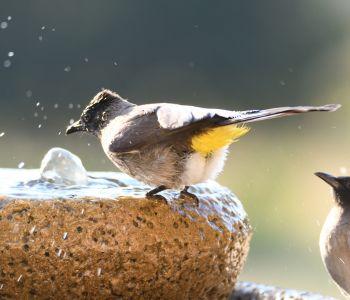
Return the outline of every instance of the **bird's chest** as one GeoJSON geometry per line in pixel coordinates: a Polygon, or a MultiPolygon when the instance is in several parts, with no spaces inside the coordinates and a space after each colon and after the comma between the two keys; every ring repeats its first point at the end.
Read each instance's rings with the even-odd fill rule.
{"type": "Polygon", "coordinates": [[[322,229],[320,237],[320,252],[325,265],[328,271],[336,283],[342,288],[349,293],[350,291],[350,214],[346,214],[339,208],[335,206],[330,212],[322,229]]]}

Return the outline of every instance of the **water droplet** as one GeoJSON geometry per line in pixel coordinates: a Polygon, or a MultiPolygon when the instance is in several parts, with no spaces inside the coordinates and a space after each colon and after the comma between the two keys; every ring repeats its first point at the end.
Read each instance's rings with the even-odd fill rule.
{"type": "Polygon", "coordinates": [[[91,146],[91,144],[89,143],[87,143],[87,146],[91,146]]]}
{"type": "Polygon", "coordinates": [[[68,106],[69,109],[73,109],[74,107],[74,106],[71,102],[68,106]]]}
{"type": "Polygon", "coordinates": [[[70,119],[69,123],[70,123],[71,126],[74,122],[74,119],[70,119]]]}
{"type": "Polygon", "coordinates": [[[70,72],[71,71],[71,67],[70,66],[66,66],[64,69],[65,72],[70,72]]]}
{"type": "Polygon", "coordinates": [[[43,106],[40,108],[42,112],[43,110],[44,112],[44,106],[43,106]]]}
{"type": "Polygon", "coordinates": [[[12,16],[8,16],[7,19],[9,21],[13,20],[12,19],[12,16]]]}
{"type": "Polygon", "coordinates": [[[42,25],[41,30],[45,30],[46,28],[46,26],[43,26],[42,25]]]}
{"type": "Polygon", "coordinates": [[[115,60],[113,63],[114,66],[118,66],[117,62],[115,60]]]}
{"type": "Polygon", "coordinates": [[[18,164],[18,168],[20,169],[24,167],[25,163],[23,161],[18,164]]]}
{"type": "Polygon", "coordinates": [[[65,240],[66,240],[68,236],[68,233],[66,232],[65,231],[62,237],[64,241],[65,240]]]}
{"type": "Polygon", "coordinates": [[[57,109],[59,105],[56,103],[54,105],[55,110],[56,109],[57,109]]]}
{"type": "Polygon", "coordinates": [[[34,115],[34,117],[38,117],[39,113],[38,115],[38,112],[35,112],[34,115]]]}
{"type": "Polygon", "coordinates": [[[80,110],[81,106],[80,104],[79,104],[77,104],[77,108],[79,108],[80,110]]]}
{"type": "Polygon", "coordinates": [[[39,124],[38,126],[39,130],[42,126],[42,124],[39,124]]]}
{"type": "Polygon", "coordinates": [[[38,40],[41,42],[43,40],[43,36],[39,35],[41,36],[38,36],[38,40]]]}
{"type": "Polygon", "coordinates": [[[285,86],[286,84],[286,82],[282,80],[280,81],[280,85],[285,86]]]}
{"type": "Polygon", "coordinates": [[[48,118],[45,114],[43,117],[43,120],[47,120],[48,118]]]}
{"type": "Polygon", "coordinates": [[[37,102],[36,105],[38,108],[40,106],[40,102],[37,102]]]}
{"type": "Polygon", "coordinates": [[[195,66],[195,64],[192,60],[190,63],[189,61],[189,66],[190,68],[194,68],[195,66]]]}
{"type": "Polygon", "coordinates": [[[62,131],[58,131],[58,135],[61,135],[62,133],[62,131]]]}
{"type": "Polygon", "coordinates": [[[291,68],[288,68],[288,71],[291,73],[294,71],[293,68],[289,67],[291,68]]]}
{"type": "Polygon", "coordinates": [[[9,51],[11,52],[8,52],[8,57],[13,57],[14,56],[14,52],[13,51],[9,51]]]}
{"type": "Polygon", "coordinates": [[[5,134],[5,132],[1,132],[0,135],[0,137],[3,137],[5,134]]]}
{"type": "Polygon", "coordinates": [[[90,61],[89,60],[86,56],[84,59],[84,60],[86,63],[90,61]]]}
{"type": "Polygon", "coordinates": [[[3,62],[3,66],[6,68],[9,68],[11,65],[11,61],[8,59],[3,62]]]}
{"type": "Polygon", "coordinates": [[[52,28],[52,32],[55,32],[56,29],[54,28],[52,28]]]}
{"type": "Polygon", "coordinates": [[[27,98],[31,98],[32,96],[32,91],[31,90],[27,90],[26,93],[25,93],[27,98]]]}
{"type": "Polygon", "coordinates": [[[5,21],[4,21],[0,23],[0,28],[2,29],[6,29],[8,27],[8,23],[5,21]]]}

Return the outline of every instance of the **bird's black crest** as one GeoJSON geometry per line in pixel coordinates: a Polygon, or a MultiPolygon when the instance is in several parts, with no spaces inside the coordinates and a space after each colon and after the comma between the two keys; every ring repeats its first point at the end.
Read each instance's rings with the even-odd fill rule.
{"type": "Polygon", "coordinates": [[[94,97],[90,102],[86,108],[87,109],[91,109],[98,106],[105,104],[107,104],[115,100],[122,100],[122,97],[118,95],[118,94],[110,90],[106,89],[103,90],[94,96],[94,97]]]}

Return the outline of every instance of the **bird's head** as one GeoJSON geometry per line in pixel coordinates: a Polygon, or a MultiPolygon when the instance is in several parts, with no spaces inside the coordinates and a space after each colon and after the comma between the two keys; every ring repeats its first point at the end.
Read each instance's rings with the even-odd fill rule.
{"type": "Polygon", "coordinates": [[[327,183],[333,188],[334,192],[335,199],[338,204],[342,206],[350,205],[350,177],[345,176],[337,177],[331,175],[326,173],[318,172],[314,174],[319,177],[327,183]]]}
{"type": "Polygon", "coordinates": [[[109,90],[103,90],[96,94],[83,111],[78,121],[75,122],[69,126],[66,130],[66,134],[70,134],[76,132],[88,132],[93,134],[98,135],[101,130],[115,117],[123,112],[127,108],[134,105],[129,102],[121,97],[116,93],[109,90]]]}

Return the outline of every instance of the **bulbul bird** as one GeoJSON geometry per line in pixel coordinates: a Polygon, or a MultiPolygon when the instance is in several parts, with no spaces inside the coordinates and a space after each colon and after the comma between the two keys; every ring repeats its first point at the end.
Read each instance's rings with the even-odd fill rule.
{"type": "Polygon", "coordinates": [[[321,232],[319,244],[322,259],[329,273],[344,295],[348,298],[350,298],[350,177],[335,177],[325,173],[317,172],[316,175],[322,179],[332,187],[334,192],[335,205],[329,213],[321,232]]]}
{"type": "Polygon", "coordinates": [[[215,179],[223,168],[229,145],[249,131],[245,124],[252,122],[313,111],[336,111],[341,105],[332,104],[318,107],[309,106],[285,107],[262,110],[234,111],[211,109],[167,103],[137,105],[130,102],[110,90],[103,90],[96,95],[82,112],[80,119],[67,128],[66,133],[81,132],[91,133],[99,138],[106,154],[113,163],[122,171],[142,182],[155,187],[146,195],[151,196],[166,189],[182,189],[185,194],[189,186],[211,179],[215,179]]]}

